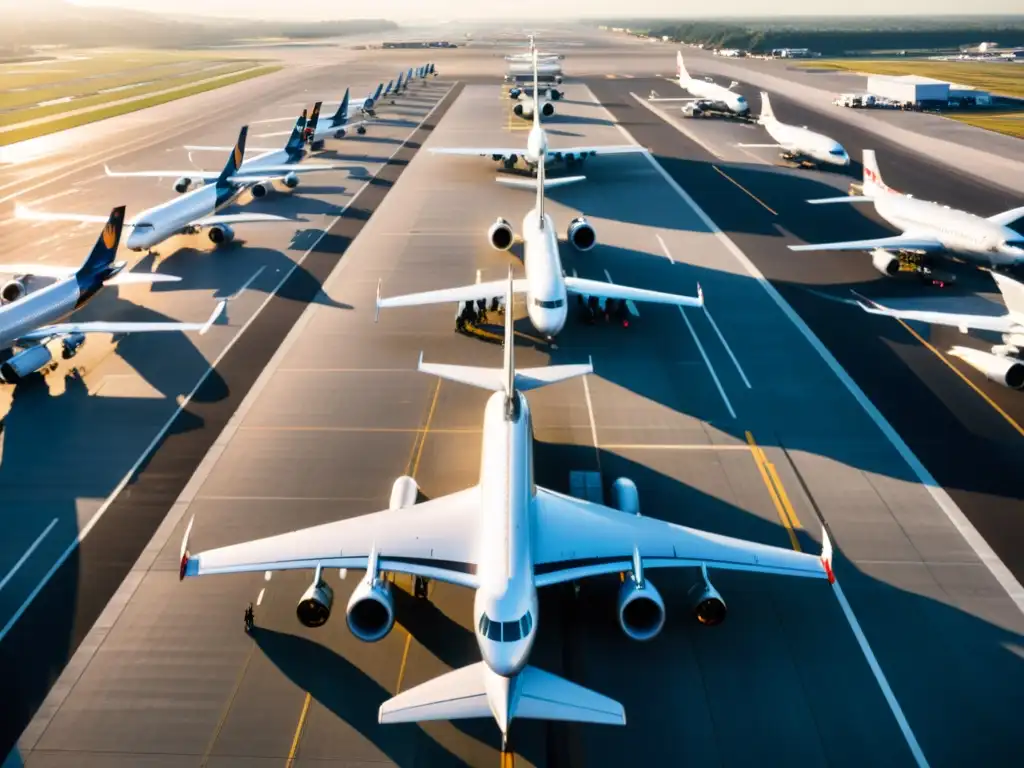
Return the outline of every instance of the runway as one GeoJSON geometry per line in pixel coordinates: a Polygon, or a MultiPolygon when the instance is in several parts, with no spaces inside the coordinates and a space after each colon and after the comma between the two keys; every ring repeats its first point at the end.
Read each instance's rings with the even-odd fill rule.
{"type": "MultiPolygon", "coordinates": [[[[571,319],[554,350],[537,340],[521,306],[516,309],[519,366],[594,361],[594,375],[532,393],[538,484],[571,493],[570,472],[599,472],[604,492],[619,475],[637,482],[643,514],[734,536],[818,553],[823,520],[836,544],[837,591],[820,582],[711,573],[731,612],[721,628],[699,628],[688,613],[689,573],[653,573],[669,611],[663,635],[645,645],[627,640],[614,619],[616,577],[543,593],[533,663],[623,702],[626,728],[516,722],[516,765],[1010,765],[1022,746],[1016,725],[1023,681],[1019,655],[1024,616],[832,365],[829,352],[902,436],[1015,574],[1021,567],[1013,519],[1021,500],[1013,481],[1020,436],[948,367],[894,323],[809,293],[804,284],[836,294],[879,277],[859,255],[792,254],[784,242],[821,240],[836,227],[878,229],[844,210],[821,222],[804,217],[800,201],[847,180],[797,174],[733,155],[732,139],[747,129],[705,121],[681,133],[628,95],[649,91],[649,81],[603,79],[569,83],[546,125],[553,147],[641,142],[652,154],[589,159],[581,185],[549,190],[548,209],[560,231],[581,212],[595,225],[599,246],[587,254],[563,247],[564,267],[582,276],[691,295],[702,285],[707,311],[640,305],[628,328],[571,319]],[[825,354],[786,312],[787,302],[828,350],[825,354]],[[786,303],[779,303],[756,277],[761,270],[786,303]]],[[[4,508],[4,524],[23,532],[0,557],[5,574],[53,513],[60,521],[0,595],[3,622],[79,527],[175,406],[306,249],[309,253],[216,367],[146,465],[0,644],[3,679],[16,681],[21,711],[2,718],[9,743],[27,726],[6,766],[267,765],[493,765],[498,759],[499,731],[489,720],[380,727],[376,708],[394,693],[480,658],[470,627],[472,593],[434,582],[428,603],[411,598],[408,578],[395,581],[399,625],[379,644],[362,644],[349,634],[342,614],[358,573],[325,574],[335,591],[334,614],[325,628],[307,630],[293,612],[310,574],[245,575],[178,582],[179,545],[190,516],[195,551],[384,509],[394,478],[409,472],[429,499],[477,483],[484,393],[415,372],[416,360],[500,367],[500,346],[453,333],[455,306],[385,310],[374,324],[374,296],[380,279],[384,296],[502,278],[520,256],[490,250],[485,229],[501,215],[518,231],[534,193],[495,185],[496,164],[485,158],[441,158],[418,148],[525,144],[527,124],[510,120],[503,90],[472,75],[494,64],[464,57],[401,108],[403,124],[370,129],[368,140],[332,143],[364,169],[353,176],[326,174],[345,191],[301,185],[293,197],[252,203],[309,216],[311,235],[275,225],[246,236],[252,245],[220,255],[168,248],[155,268],[187,276],[176,292],[145,294],[145,304],[174,317],[196,316],[265,267],[229,311],[230,325],[166,349],[97,351],[74,402],[42,393],[20,402],[20,421],[5,421],[4,492],[23,506],[4,508]],[[247,637],[238,621],[249,601],[256,604],[256,630],[247,637]],[[122,387],[116,406],[96,407],[106,387],[122,387]],[[135,412],[144,382],[158,394],[135,412]],[[77,655],[51,691],[50,685],[80,642],[77,655]],[[193,358],[190,377],[173,361],[193,358]],[[32,430],[13,451],[10,436],[32,430]]],[[[181,161],[180,144],[231,142],[236,124],[190,130],[120,161],[125,169],[181,161]]],[[[900,154],[885,179],[898,187],[932,173],[900,154]]],[[[75,262],[94,234],[83,230],[60,251],[62,262],[75,262]]],[[[159,201],[170,193],[143,182],[133,199],[159,201]]],[[[108,203],[91,195],[71,200],[79,211],[108,203]]],[[[283,106],[270,104],[250,119],[275,118],[283,106]]],[[[89,312],[119,317],[101,297],[89,312]]],[[[795,104],[772,101],[787,121],[795,104]]],[[[858,149],[856,133],[835,137],[858,149]]],[[[1012,408],[1014,393],[994,393],[1012,408]]]]}

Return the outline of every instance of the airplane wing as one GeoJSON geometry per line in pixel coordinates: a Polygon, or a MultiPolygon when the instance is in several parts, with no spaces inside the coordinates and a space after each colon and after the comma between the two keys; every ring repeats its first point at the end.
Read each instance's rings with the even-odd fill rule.
{"type": "Polygon", "coordinates": [[[307,163],[291,165],[286,164],[276,165],[259,165],[248,169],[240,168],[233,176],[229,177],[229,181],[245,181],[251,177],[261,177],[269,175],[285,175],[291,173],[302,173],[350,169],[352,164],[336,165],[307,163]]]}
{"type": "Polygon", "coordinates": [[[294,222],[296,220],[285,217],[271,214],[253,213],[237,213],[235,214],[223,214],[207,216],[196,220],[192,222],[193,225],[207,227],[222,224],[228,225],[254,223],[269,223],[290,221],[294,222]]]}
{"type": "Polygon", "coordinates": [[[548,148],[547,159],[556,160],[564,156],[574,156],[579,157],[639,153],[648,153],[648,148],[638,145],[609,145],[605,146],[576,147],[566,148],[548,148]]]}
{"type": "Polygon", "coordinates": [[[418,575],[472,588],[476,587],[476,554],[474,549],[480,512],[480,490],[475,487],[405,508],[387,510],[195,554],[187,551],[191,523],[183,541],[180,577],[218,574],[323,568],[366,568],[374,550],[381,571],[418,575]]]}
{"type": "Polygon", "coordinates": [[[498,157],[506,159],[514,155],[518,157],[523,155],[525,150],[523,147],[513,148],[466,148],[447,147],[443,148],[431,148],[430,153],[435,154],[465,156],[498,157]]]}
{"type": "Polygon", "coordinates": [[[1009,333],[1022,331],[1022,324],[1008,314],[997,316],[918,310],[902,310],[888,308],[851,290],[857,298],[860,308],[870,314],[881,315],[899,319],[953,327],[963,330],[970,329],[1009,333]]]}
{"type": "Polygon", "coordinates": [[[603,298],[608,298],[685,306],[704,306],[703,293],[698,283],[698,297],[691,297],[665,293],[575,277],[565,277],[566,287],[570,292],[603,298]]]}
{"type": "Polygon", "coordinates": [[[123,178],[131,177],[148,178],[170,178],[187,177],[191,179],[216,180],[220,177],[220,172],[212,171],[202,171],[194,169],[184,170],[129,171],[131,172],[113,171],[106,165],[104,165],[105,172],[108,177],[123,178]]]}
{"type": "MultiPolygon", "coordinates": [[[[39,221],[62,221],[84,223],[106,223],[109,219],[109,215],[100,215],[69,213],[60,213],[37,211],[16,202],[15,207],[15,218],[24,220],[39,221]]],[[[134,227],[133,223],[125,222],[122,227],[134,227]]]]}
{"type": "Polygon", "coordinates": [[[938,251],[945,247],[934,237],[905,234],[897,236],[871,239],[820,244],[791,245],[787,247],[793,251],[849,251],[882,249],[928,251],[938,251]]]}
{"type": "Polygon", "coordinates": [[[41,327],[20,336],[18,341],[37,341],[77,333],[97,333],[118,334],[152,332],[179,332],[198,331],[201,335],[206,333],[220,314],[222,314],[227,302],[220,301],[208,320],[202,323],[154,322],[109,322],[105,321],[55,324],[41,327]]]}
{"type": "MultiPolygon", "coordinates": [[[[381,299],[379,295],[380,288],[378,283],[377,309],[384,308],[416,306],[443,303],[451,303],[489,299],[496,296],[504,296],[507,289],[507,281],[502,280],[478,283],[455,288],[443,289],[381,299]]],[[[513,293],[524,293],[527,289],[527,279],[515,279],[513,283],[513,293]]]]}
{"type": "Polygon", "coordinates": [[[1009,226],[1019,219],[1024,218],[1024,207],[1019,207],[988,217],[988,221],[1004,226],[1009,226]]]}
{"type": "MultiPolygon", "coordinates": [[[[75,274],[81,266],[64,266],[41,264],[0,264],[0,274],[13,275],[30,275],[36,277],[63,279],[75,274]]],[[[122,272],[105,282],[106,285],[118,285],[181,281],[180,277],[155,273],[128,273],[122,272]]]]}
{"type": "Polygon", "coordinates": [[[701,567],[758,572],[833,580],[831,542],[823,528],[823,550],[819,556],[716,534],[614,509],[538,487],[536,500],[537,524],[534,554],[535,583],[539,587],[553,585],[588,577],[632,570],[637,554],[644,568],[671,567],[701,567]]]}

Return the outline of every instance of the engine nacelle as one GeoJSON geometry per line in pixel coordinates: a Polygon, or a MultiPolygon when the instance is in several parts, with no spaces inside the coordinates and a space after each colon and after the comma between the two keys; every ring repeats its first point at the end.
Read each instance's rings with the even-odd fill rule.
{"type": "Polygon", "coordinates": [[[300,179],[299,175],[294,172],[291,172],[283,177],[282,183],[289,189],[294,189],[299,185],[300,179]]]}
{"type": "Polygon", "coordinates": [[[634,515],[639,515],[639,504],[637,488],[633,481],[624,477],[616,479],[612,486],[612,496],[613,506],[617,509],[627,514],[634,515]]]}
{"type": "Polygon", "coordinates": [[[333,589],[321,579],[317,579],[309,587],[300,599],[296,609],[297,618],[304,626],[312,628],[323,626],[329,619],[333,602],[333,589]]]}
{"type": "Polygon", "coordinates": [[[503,218],[499,218],[488,228],[488,239],[491,246],[497,250],[507,250],[511,248],[514,240],[514,234],[511,226],[509,222],[503,218]]]}
{"type": "Polygon", "coordinates": [[[593,228],[584,217],[576,217],[570,223],[567,232],[567,238],[578,251],[590,251],[596,244],[596,234],[593,228]]]}
{"type": "Polygon", "coordinates": [[[217,224],[209,228],[208,235],[210,241],[216,245],[220,245],[229,243],[234,240],[235,235],[234,230],[229,226],[225,224],[217,224]]]}
{"type": "Polygon", "coordinates": [[[349,628],[354,636],[364,642],[376,642],[385,637],[391,630],[395,622],[394,603],[390,585],[387,581],[363,579],[353,592],[347,607],[346,620],[349,628]]]}
{"type": "Polygon", "coordinates": [[[702,568],[699,581],[692,586],[688,592],[691,602],[693,613],[698,622],[707,626],[715,626],[724,622],[727,612],[727,607],[719,592],[713,586],[707,576],[706,570],[702,568]]]}
{"type": "Polygon", "coordinates": [[[556,89],[550,89],[549,94],[550,98],[554,101],[558,101],[563,97],[563,93],[556,89]]]}
{"type": "Polygon", "coordinates": [[[62,339],[62,356],[64,360],[73,359],[85,341],[86,337],[84,333],[72,333],[62,339]]]}
{"type": "Polygon", "coordinates": [[[554,114],[554,107],[552,103],[548,101],[544,101],[541,107],[541,115],[544,117],[549,117],[554,114]]]}
{"type": "Polygon", "coordinates": [[[5,304],[15,301],[23,297],[26,292],[26,287],[20,280],[10,280],[0,288],[0,299],[5,304]]]}
{"type": "Polygon", "coordinates": [[[533,109],[532,101],[528,101],[526,102],[519,102],[513,106],[513,111],[516,116],[527,118],[532,117],[533,109]]]}
{"type": "Polygon", "coordinates": [[[642,586],[636,583],[633,573],[628,573],[621,585],[618,594],[618,619],[621,627],[625,634],[632,639],[642,641],[650,640],[657,636],[663,628],[666,616],[664,602],[659,592],[650,581],[645,579],[642,586]]]}
{"type": "Polygon", "coordinates": [[[418,486],[415,480],[409,476],[401,476],[394,481],[388,507],[391,510],[395,510],[408,507],[415,505],[419,492],[418,486]]]}
{"type": "Polygon", "coordinates": [[[955,347],[950,352],[983,374],[989,379],[1004,386],[1015,389],[1024,389],[1024,362],[1021,358],[999,355],[971,348],[955,347]]]}
{"type": "Polygon", "coordinates": [[[522,91],[520,88],[512,88],[509,92],[509,97],[513,100],[517,100],[522,93],[522,91]]]}
{"type": "Polygon", "coordinates": [[[7,361],[0,365],[0,378],[9,383],[16,383],[25,377],[40,370],[52,361],[52,353],[45,345],[37,345],[24,350],[10,357],[7,361]]]}
{"type": "Polygon", "coordinates": [[[900,271],[900,264],[899,259],[887,251],[879,249],[876,249],[871,252],[871,261],[875,269],[884,275],[889,276],[895,276],[900,271]]]}
{"type": "Polygon", "coordinates": [[[252,196],[257,199],[265,198],[273,189],[269,182],[261,182],[254,185],[251,189],[252,196]]]}
{"type": "Polygon", "coordinates": [[[188,177],[181,177],[174,182],[173,188],[176,193],[183,194],[189,190],[192,184],[192,180],[188,177]]]}

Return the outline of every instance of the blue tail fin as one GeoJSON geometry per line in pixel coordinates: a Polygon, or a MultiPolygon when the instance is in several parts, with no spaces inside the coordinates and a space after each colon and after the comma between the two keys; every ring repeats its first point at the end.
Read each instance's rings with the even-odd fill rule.
{"type": "Polygon", "coordinates": [[[248,127],[247,125],[241,128],[236,144],[232,150],[228,160],[217,181],[218,186],[225,184],[228,178],[234,175],[243,163],[248,127]]]}
{"type": "Polygon", "coordinates": [[[390,80],[384,92],[386,94],[384,95],[390,94],[393,88],[394,84],[394,79],[390,80]]]}
{"type": "MultiPolygon", "coordinates": [[[[285,149],[289,154],[296,153],[302,150],[305,144],[305,137],[304,135],[307,122],[305,111],[297,120],[286,144],[285,149]]],[[[320,102],[317,102],[314,108],[314,114],[318,117],[320,102]]],[[[312,117],[309,124],[313,124],[312,117]]]]}
{"type": "Polygon", "coordinates": [[[377,88],[372,97],[372,101],[376,102],[380,97],[384,88],[383,83],[379,83],[377,88]]]}
{"type": "Polygon", "coordinates": [[[119,243],[124,223],[126,207],[120,206],[113,209],[104,228],[93,249],[83,264],[76,273],[79,283],[92,284],[97,278],[101,281],[107,277],[111,270],[119,243]]]}
{"type": "MultiPolygon", "coordinates": [[[[350,93],[350,89],[346,88],[343,98],[337,110],[332,119],[331,125],[336,126],[344,125],[347,121],[349,108],[350,93]]],[[[315,122],[313,126],[315,129],[315,122]]]]}

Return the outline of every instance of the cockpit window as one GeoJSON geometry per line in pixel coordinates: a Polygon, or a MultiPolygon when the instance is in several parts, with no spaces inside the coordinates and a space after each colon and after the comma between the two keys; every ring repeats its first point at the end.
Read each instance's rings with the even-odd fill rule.
{"type": "Polygon", "coordinates": [[[529,611],[517,620],[506,622],[499,622],[491,620],[486,614],[482,615],[479,624],[479,633],[490,640],[498,642],[515,642],[528,636],[533,626],[532,617],[529,611]]]}
{"type": "Polygon", "coordinates": [[[133,228],[136,230],[143,229],[153,229],[153,225],[150,223],[140,222],[134,224],[133,228]]]}
{"type": "Polygon", "coordinates": [[[841,156],[845,155],[845,154],[844,150],[840,149],[834,149],[830,151],[830,154],[834,156],[841,156]]]}
{"type": "Polygon", "coordinates": [[[559,308],[563,307],[565,303],[563,299],[549,300],[543,300],[534,298],[535,305],[542,308],[551,309],[559,308]]]}

